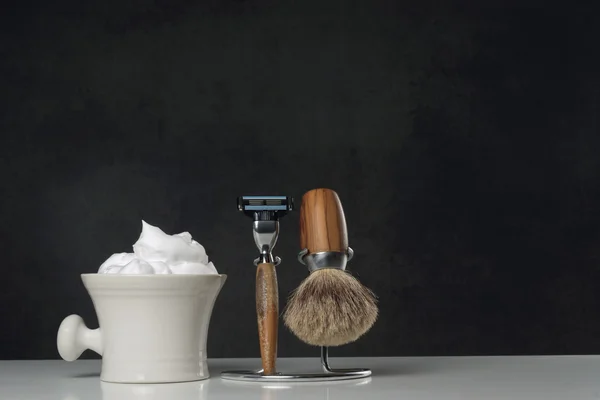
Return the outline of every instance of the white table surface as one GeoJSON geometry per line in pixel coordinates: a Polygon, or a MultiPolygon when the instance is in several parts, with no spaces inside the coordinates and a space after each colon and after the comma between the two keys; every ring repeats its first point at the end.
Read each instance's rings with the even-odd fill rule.
{"type": "MultiPolygon", "coordinates": [[[[210,379],[192,383],[143,385],[135,384],[113,384],[101,382],[99,376],[101,365],[99,360],[81,360],[69,363],[64,361],[0,361],[0,400],[20,399],[101,400],[122,400],[255,399],[267,400],[284,399],[346,400],[405,399],[409,400],[458,399],[528,399],[563,400],[600,399],[600,356],[558,356],[554,357],[435,357],[413,358],[331,358],[331,366],[341,368],[360,367],[373,369],[373,376],[362,380],[324,383],[270,384],[223,381],[218,373],[225,369],[255,369],[260,360],[246,359],[209,359],[210,379]]],[[[298,372],[319,371],[319,358],[278,359],[278,369],[282,372],[298,372]]]]}

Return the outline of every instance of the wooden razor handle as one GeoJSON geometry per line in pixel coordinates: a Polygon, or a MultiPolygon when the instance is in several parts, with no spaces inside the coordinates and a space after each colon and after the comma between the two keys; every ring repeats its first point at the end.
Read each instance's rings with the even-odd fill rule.
{"type": "Polygon", "coordinates": [[[329,189],[319,188],[306,192],[303,196],[300,211],[300,243],[301,249],[308,249],[309,254],[317,252],[330,251],[346,252],[348,248],[347,226],[342,206],[339,198],[336,192],[329,189]]]}
{"type": "Polygon", "coordinates": [[[263,375],[272,375],[276,373],[277,344],[278,336],[278,320],[279,314],[278,285],[275,265],[271,263],[262,263],[257,266],[256,285],[256,303],[260,348],[263,371],[263,375]]]}

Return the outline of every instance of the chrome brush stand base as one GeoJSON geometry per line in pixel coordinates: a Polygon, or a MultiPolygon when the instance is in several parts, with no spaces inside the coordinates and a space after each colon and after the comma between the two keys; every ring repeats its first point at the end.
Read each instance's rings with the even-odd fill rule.
{"type": "Polygon", "coordinates": [[[253,382],[305,382],[332,381],[347,380],[365,378],[371,376],[371,369],[332,369],[329,364],[328,347],[321,347],[321,361],[323,372],[319,373],[292,374],[278,373],[274,375],[263,375],[262,370],[256,371],[225,371],[221,373],[221,378],[227,380],[253,382]]]}

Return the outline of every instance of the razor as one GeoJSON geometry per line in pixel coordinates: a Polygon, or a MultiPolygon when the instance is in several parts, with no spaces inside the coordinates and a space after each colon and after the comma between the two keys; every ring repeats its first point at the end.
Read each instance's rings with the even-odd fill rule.
{"type": "Polygon", "coordinates": [[[262,366],[261,375],[276,375],[276,369],[279,309],[277,273],[275,268],[282,260],[278,257],[274,257],[272,253],[279,237],[279,220],[289,212],[293,210],[293,198],[288,196],[243,196],[238,198],[238,209],[253,220],[253,235],[255,243],[259,251],[259,256],[254,260],[254,264],[257,268],[256,279],[256,307],[262,366]]]}

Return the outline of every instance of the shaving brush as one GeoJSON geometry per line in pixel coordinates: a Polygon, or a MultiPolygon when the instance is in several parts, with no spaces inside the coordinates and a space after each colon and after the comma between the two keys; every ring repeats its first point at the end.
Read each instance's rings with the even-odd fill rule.
{"type": "Polygon", "coordinates": [[[314,189],[304,194],[300,210],[300,242],[302,250],[298,259],[309,267],[310,274],[290,296],[283,317],[285,326],[302,341],[313,346],[339,346],[355,341],[369,330],[377,319],[378,310],[373,292],[361,284],[356,278],[345,271],[346,263],[353,254],[348,245],[346,221],[341,203],[337,194],[331,189],[314,189]]]}

